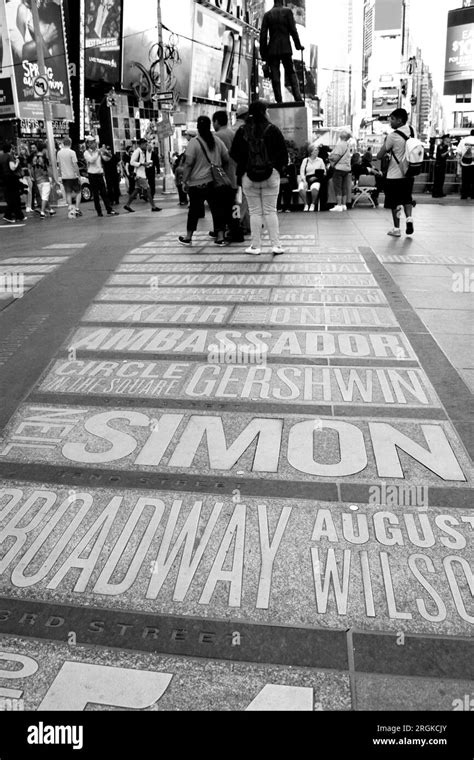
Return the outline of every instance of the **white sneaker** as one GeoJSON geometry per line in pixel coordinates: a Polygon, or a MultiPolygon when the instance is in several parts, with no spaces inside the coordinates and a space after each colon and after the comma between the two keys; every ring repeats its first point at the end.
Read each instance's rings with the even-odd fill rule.
{"type": "Polygon", "coordinates": [[[285,254],[286,251],[285,250],[282,246],[278,245],[280,246],[274,246],[272,250],[272,253],[275,255],[280,255],[285,254]]]}
{"type": "Polygon", "coordinates": [[[330,208],[330,212],[339,212],[339,213],[343,211],[343,207],[341,205],[337,205],[331,209],[330,208]]]}
{"type": "Polygon", "coordinates": [[[347,206],[346,205],[342,205],[341,209],[343,212],[347,212],[348,210],[347,206]]]}
{"type": "Polygon", "coordinates": [[[245,252],[247,254],[256,255],[260,255],[261,253],[261,249],[253,246],[248,247],[245,252]]]}
{"type": "Polygon", "coordinates": [[[395,237],[401,237],[401,230],[398,228],[393,228],[387,232],[387,235],[395,237]]]}
{"type": "Polygon", "coordinates": [[[311,204],[309,210],[310,212],[314,212],[315,210],[315,204],[311,204]]]}
{"type": "Polygon", "coordinates": [[[310,207],[309,206],[308,204],[304,206],[304,212],[308,212],[310,207]]]}
{"type": "Polygon", "coordinates": [[[25,210],[27,214],[28,213],[32,213],[32,208],[28,206],[27,206],[25,210]]]}

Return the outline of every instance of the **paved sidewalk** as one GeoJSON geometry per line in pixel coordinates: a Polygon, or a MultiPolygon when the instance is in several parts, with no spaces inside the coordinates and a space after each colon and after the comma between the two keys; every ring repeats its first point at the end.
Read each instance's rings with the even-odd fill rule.
{"type": "Polygon", "coordinates": [[[461,710],[474,690],[472,643],[473,413],[472,208],[448,204],[416,206],[414,238],[389,239],[390,212],[359,207],[345,214],[280,214],[285,256],[247,257],[243,244],[219,249],[210,240],[208,218],[188,250],[176,244],[185,227],[186,213],[171,196],[160,215],[143,211],[100,220],[88,208],[82,220],[29,221],[23,228],[1,231],[0,275],[5,289],[0,298],[0,552],[2,660],[22,663],[22,673],[0,676],[1,695],[22,701],[26,710],[83,709],[89,701],[113,708],[164,710],[461,710]]]}

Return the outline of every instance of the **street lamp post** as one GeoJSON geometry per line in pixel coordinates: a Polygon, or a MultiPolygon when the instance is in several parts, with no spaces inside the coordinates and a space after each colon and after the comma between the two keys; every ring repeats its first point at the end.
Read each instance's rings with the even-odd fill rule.
{"type": "MultiPolygon", "coordinates": [[[[49,90],[48,88],[42,99],[43,103],[44,118],[48,149],[52,171],[55,182],[58,182],[58,173],[56,161],[56,153],[54,135],[53,131],[51,103],[49,95],[49,90]]],[[[42,37],[40,27],[39,14],[37,0],[31,0],[31,8],[36,44],[39,73],[49,82],[49,78],[46,69],[44,53],[42,45],[42,37]]]]}
{"type": "MultiPolygon", "coordinates": [[[[171,192],[174,184],[170,161],[169,150],[169,137],[165,137],[160,140],[162,148],[163,159],[164,163],[163,168],[164,173],[163,190],[165,192],[171,192]]],[[[158,37],[159,49],[163,52],[163,32],[162,19],[161,0],[157,0],[157,15],[158,37]]],[[[166,71],[163,53],[160,58],[160,87],[163,92],[166,85],[166,71]]]]}

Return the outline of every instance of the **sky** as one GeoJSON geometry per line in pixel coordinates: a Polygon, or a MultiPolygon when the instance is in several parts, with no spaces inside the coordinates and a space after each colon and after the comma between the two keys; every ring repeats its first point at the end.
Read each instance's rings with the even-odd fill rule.
{"type": "MultiPolygon", "coordinates": [[[[338,19],[347,19],[347,0],[333,0],[329,3],[315,2],[315,0],[307,0],[307,39],[319,45],[320,80],[319,89],[321,93],[328,84],[332,76],[330,72],[326,72],[323,68],[335,68],[347,66],[346,51],[346,23],[337,23],[338,19]]],[[[448,11],[462,6],[462,0],[410,0],[411,8],[410,16],[411,20],[410,33],[422,51],[422,56],[432,72],[436,89],[442,93],[443,84],[445,57],[447,16],[448,11]]]]}

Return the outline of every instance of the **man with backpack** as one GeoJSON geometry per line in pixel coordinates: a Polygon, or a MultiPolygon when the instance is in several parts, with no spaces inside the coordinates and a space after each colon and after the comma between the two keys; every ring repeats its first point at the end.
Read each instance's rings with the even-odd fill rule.
{"type": "MultiPolygon", "coordinates": [[[[409,140],[413,140],[418,160],[420,156],[419,152],[421,144],[415,137],[413,128],[408,125],[408,112],[402,108],[396,108],[389,117],[393,131],[388,135],[376,158],[382,161],[386,155],[391,155],[385,182],[385,203],[384,207],[392,211],[393,226],[387,234],[393,237],[401,237],[400,223],[403,209],[406,217],[406,235],[413,235],[414,231],[413,210],[413,198],[414,176],[412,172],[418,172],[422,165],[419,160],[417,168],[413,170],[407,157],[407,146],[409,140]]],[[[423,152],[421,147],[421,158],[423,152]]]]}
{"type": "Polygon", "coordinates": [[[472,129],[469,136],[460,141],[457,150],[457,154],[461,168],[461,199],[466,200],[469,198],[474,199],[474,129],[472,129]]]}

